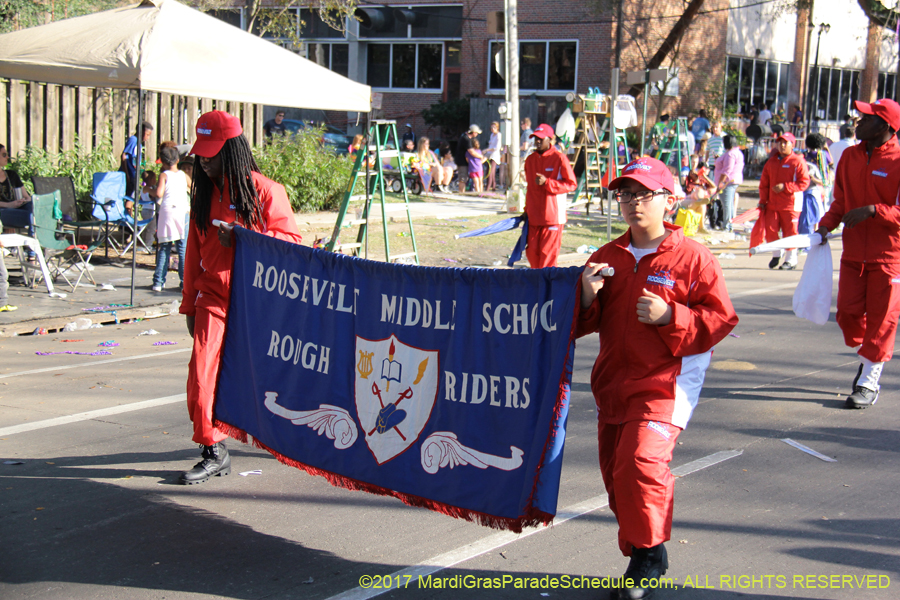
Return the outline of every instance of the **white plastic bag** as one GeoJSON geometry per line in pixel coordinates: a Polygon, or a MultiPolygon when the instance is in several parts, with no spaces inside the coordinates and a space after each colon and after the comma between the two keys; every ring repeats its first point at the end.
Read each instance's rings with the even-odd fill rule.
{"type": "Polygon", "coordinates": [[[805,264],[800,280],[793,297],[793,311],[797,316],[808,320],[818,325],[824,325],[828,320],[832,301],[833,279],[833,265],[830,244],[823,245],[818,244],[810,246],[805,264]]]}

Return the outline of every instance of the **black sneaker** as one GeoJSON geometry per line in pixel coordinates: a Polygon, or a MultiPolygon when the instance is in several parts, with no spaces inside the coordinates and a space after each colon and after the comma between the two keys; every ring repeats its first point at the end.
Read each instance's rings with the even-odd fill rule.
{"type": "Polygon", "coordinates": [[[650,598],[654,590],[659,587],[659,578],[666,573],[668,566],[667,552],[663,543],[654,547],[639,549],[632,547],[632,556],[628,567],[623,577],[624,587],[618,590],[618,599],[623,600],[640,600],[650,598]],[[651,580],[656,580],[656,584],[651,584],[651,580]]]}
{"type": "Polygon", "coordinates": [[[780,260],[780,257],[773,257],[770,261],[768,265],[769,270],[770,269],[774,269],[779,266],[778,265],[780,260]]]}
{"type": "Polygon", "coordinates": [[[201,445],[202,450],[202,460],[198,463],[190,470],[182,473],[179,479],[179,483],[185,485],[192,485],[207,482],[211,476],[226,476],[230,474],[231,470],[231,463],[230,456],[224,444],[220,442],[209,446],[201,445]]]}
{"type": "Polygon", "coordinates": [[[867,387],[856,385],[854,389],[853,393],[846,398],[845,407],[851,409],[863,409],[875,404],[878,398],[879,393],[867,387]]]}
{"type": "Polygon", "coordinates": [[[797,264],[795,263],[791,263],[785,262],[780,265],[779,270],[793,270],[796,268],[797,264]]]}

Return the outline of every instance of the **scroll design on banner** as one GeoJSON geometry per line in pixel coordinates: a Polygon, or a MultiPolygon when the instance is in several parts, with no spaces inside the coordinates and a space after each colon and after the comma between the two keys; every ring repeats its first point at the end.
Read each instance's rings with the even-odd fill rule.
{"type": "Polygon", "coordinates": [[[324,433],[328,438],[334,440],[335,449],[345,449],[351,447],[355,442],[358,436],[357,426],[349,413],[342,408],[322,403],[317,410],[299,411],[291,410],[277,404],[278,393],[269,391],[265,395],[265,407],[274,414],[289,420],[296,425],[305,425],[312,429],[315,429],[320,436],[324,433]]]}
{"type": "Polygon", "coordinates": [[[459,465],[469,465],[482,469],[493,467],[503,470],[510,471],[519,468],[523,462],[524,451],[514,446],[510,446],[511,454],[510,458],[487,454],[461,444],[455,434],[451,432],[435,432],[425,439],[421,447],[421,462],[424,470],[430,474],[435,474],[442,468],[448,467],[453,468],[459,465]]]}

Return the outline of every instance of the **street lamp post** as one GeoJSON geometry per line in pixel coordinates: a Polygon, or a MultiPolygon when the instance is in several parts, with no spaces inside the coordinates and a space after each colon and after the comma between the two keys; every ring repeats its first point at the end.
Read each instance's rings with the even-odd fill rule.
{"type": "Polygon", "coordinates": [[[811,133],[810,128],[812,112],[818,105],[818,96],[820,84],[821,74],[818,64],[819,52],[822,34],[827,33],[830,29],[830,24],[821,23],[818,27],[816,52],[814,62],[814,67],[816,70],[816,86],[813,93],[808,94],[808,107],[806,128],[807,134],[811,133]],[[815,101],[813,98],[815,94],[815,101]]]}

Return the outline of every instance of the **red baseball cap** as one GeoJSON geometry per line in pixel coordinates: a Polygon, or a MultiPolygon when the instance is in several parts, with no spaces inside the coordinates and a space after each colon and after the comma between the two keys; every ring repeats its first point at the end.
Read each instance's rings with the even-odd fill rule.
{"type": "Polygon", "coordinates": [[[239,119],[228,113],[221,111],[211,111],[200,116],[196,125],[196,131],[197,139],[190,151],[190,154],[195,154],[202,157],[211,158],[219,153],[227,140],[242,135],[242,127],[239,119]]]}
{"type": "Polygon", "coordinates": [[[549,138],[553,138],[556,134],[549,124],[541,124],[534,130],[530,137],[535,137],[540,139],[549,138]]]}
{"type": "Polygon", "coordinates": [[[665,164],[656,159],[648,157],[640,157],[627,164],[622,170],[621,175],[613,180],[609,185],[609,189],[614,190],[619,188],[626,179],[631,179],[643,185],[650,190],[664,189],[674,193],[675,187],[674,177],[665,164]]]}
{"type": "Polygon", "coordinates": [[[776,140],[780,140],[782,139],[789,142],[789,143],[794,144],[796,143],[796,139],[794,135],[790,133],[782,133],[776,137],[776,140]]]}
{"type": "Polygon", "coordinates": [[[872,103],[866,103],[858,101],[854,101],[854,108],[861,113],[880,117],[887,122],[888,126],[895,132],[900,130],[900,105],[895,101],[888,99],[879,99],[872,103]]]}

